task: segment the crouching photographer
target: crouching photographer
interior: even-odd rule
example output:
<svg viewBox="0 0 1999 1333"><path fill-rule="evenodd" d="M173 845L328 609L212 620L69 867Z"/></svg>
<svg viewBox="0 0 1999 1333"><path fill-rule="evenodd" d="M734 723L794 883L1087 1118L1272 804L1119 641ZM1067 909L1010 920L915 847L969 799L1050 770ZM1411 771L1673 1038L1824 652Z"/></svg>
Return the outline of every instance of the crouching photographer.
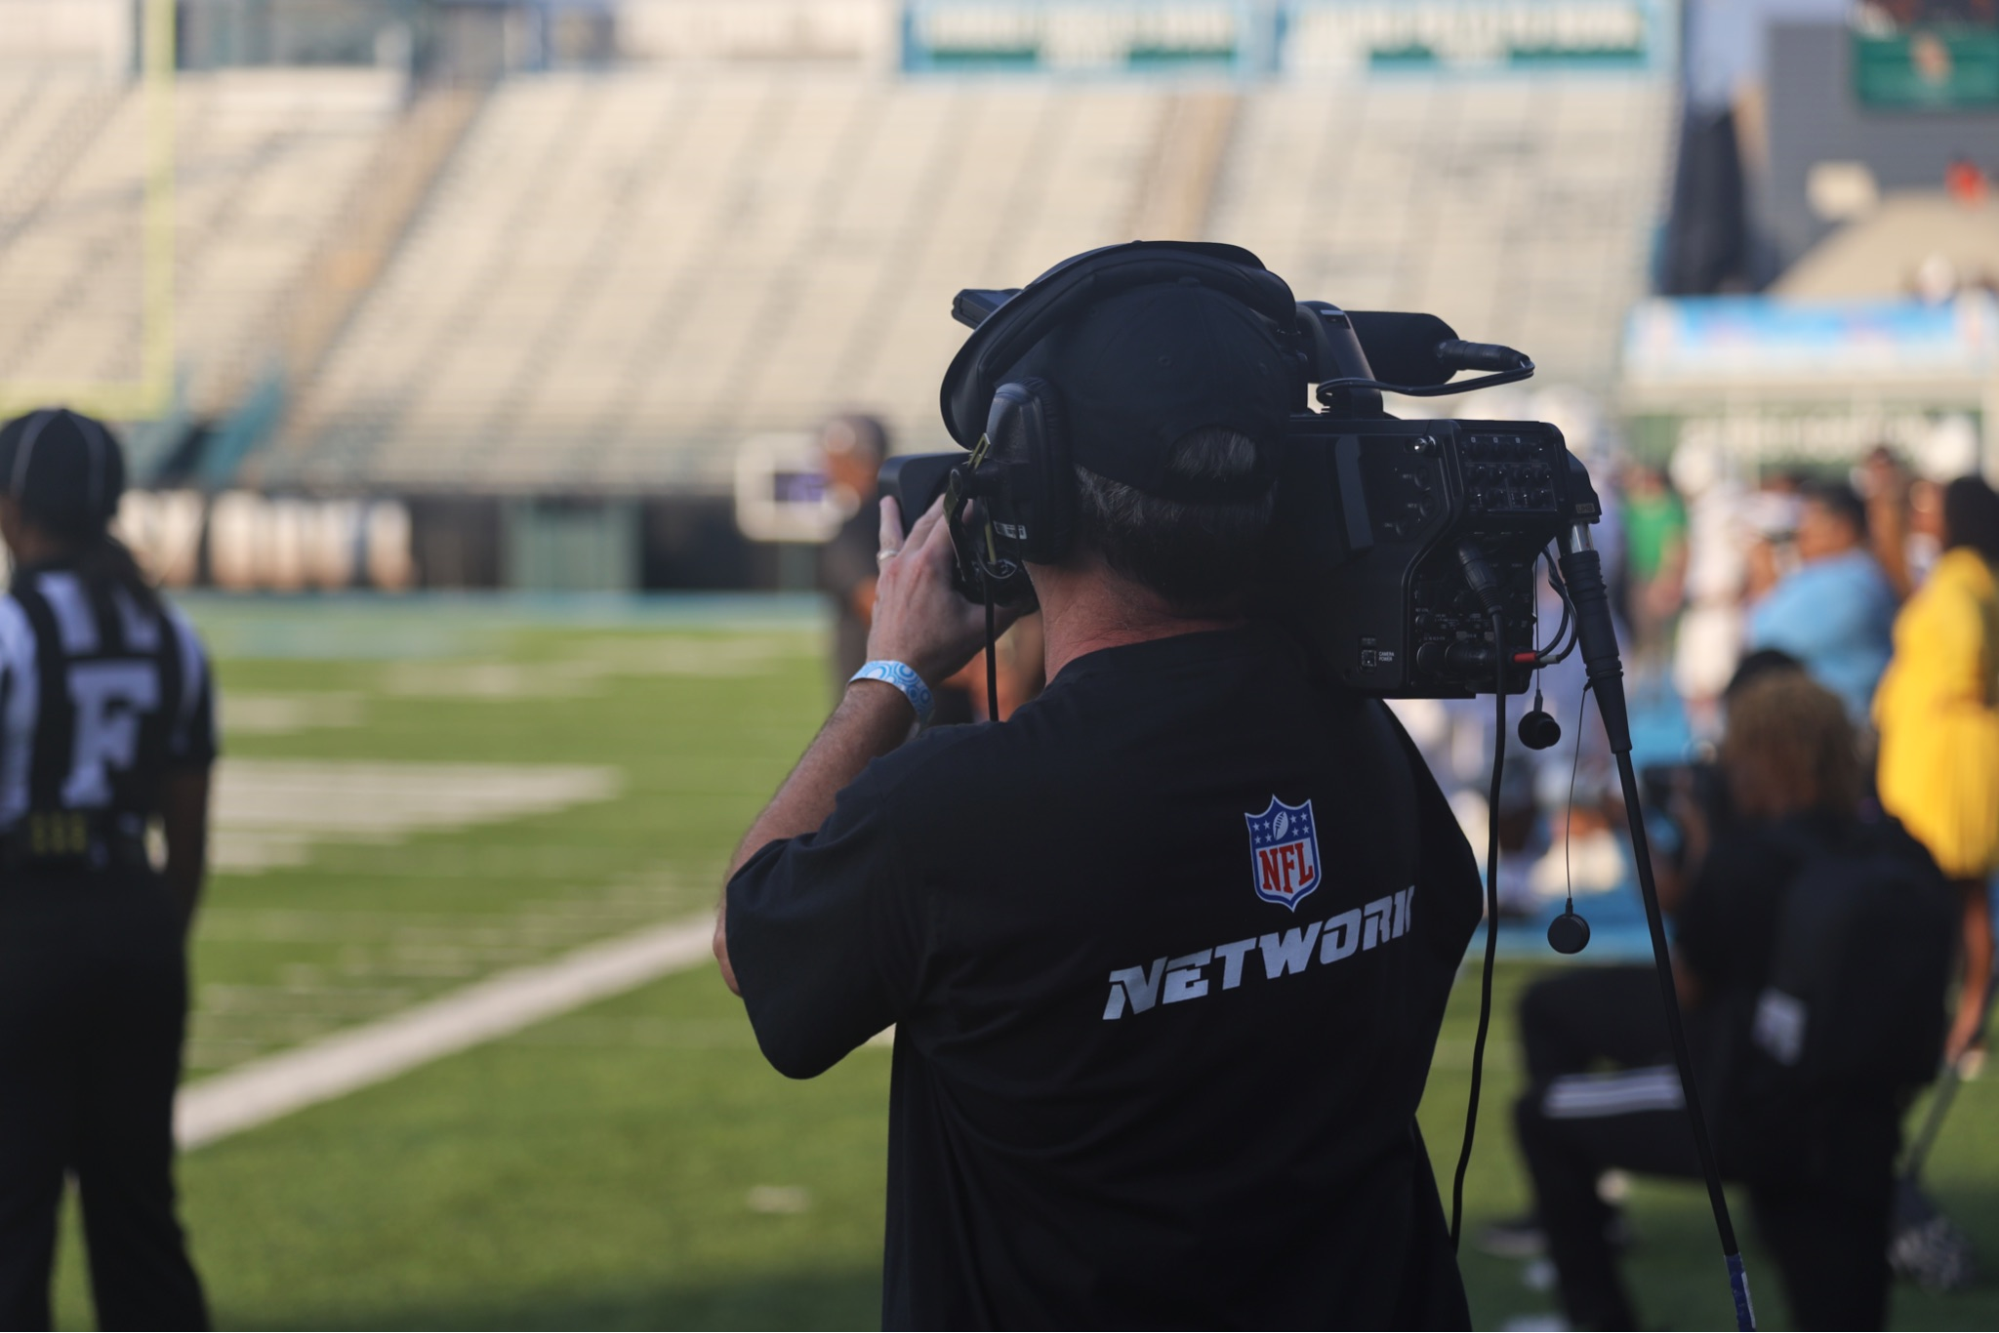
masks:
<svg viewBox="0 0 1999 1333"><path fill-rule="evenodd" d="M1858 740L1841 699L1794 667L1766 666L1731 689L1719 768L1730 816L1696 867L1679 905L1674 967L1722 1174L1747 1186L1762 1236L1776 1263L1797 1328L1883 1328L1887 1316L1889 1236L1901 1118L1915 1090L1932 1078L1944 1039L1944 993L1953 946L1952 895L1932 859L1899 825L1865 803ZM1522 1002L1521 1024L1531 1087L1516 1105L1516 1128L1571 1327L1628 1329L1639 1325L1614 1261L1618 1228L1595 1186L1609 1168L1687 1177L1699 1171L1657 990L1647 969L1582 969L1535 985Z"/></svg>
<svg viewBox="0 0 1999 1333"><path fill-rule="evenodd" d="M988 434L1000 463L1034 467L1053 457L1066 533L1025 560L1045 625L1048 689L1003 722L915 731L934 684L970 661L985 639L987 613L954 587L952 530L939 502L908 528L885 501L870 659L736 854L716 931L716 955L771 1064L793 1078L814 1076L894 1024L883 1320L889 1327L1043 1326L1467 1327L1469 1315L1416 1114L1451 980L1480 915L1475 862L1435 784L1383 706L1323 684L1283 631L1247 613L1270 544L1274 459L1296 391L1271 321L1233 296L1184 280L1141 286L1086 304L1033 346L996 397Z"/></svg>

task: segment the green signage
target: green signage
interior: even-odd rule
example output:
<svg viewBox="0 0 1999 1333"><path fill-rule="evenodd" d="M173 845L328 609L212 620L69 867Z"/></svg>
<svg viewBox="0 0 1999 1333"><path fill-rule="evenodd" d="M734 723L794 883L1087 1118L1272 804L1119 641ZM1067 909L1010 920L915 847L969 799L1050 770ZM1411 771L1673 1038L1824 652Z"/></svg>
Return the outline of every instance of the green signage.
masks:
<svg viewBox="0 0 1999 1333"><path fill-rule="evenodd" d="M1890 33L1855 32L1852 41L1852 65L1856 97L1865 106L1914 110L1999 106L1999 26L1943 25Z"/></svg>

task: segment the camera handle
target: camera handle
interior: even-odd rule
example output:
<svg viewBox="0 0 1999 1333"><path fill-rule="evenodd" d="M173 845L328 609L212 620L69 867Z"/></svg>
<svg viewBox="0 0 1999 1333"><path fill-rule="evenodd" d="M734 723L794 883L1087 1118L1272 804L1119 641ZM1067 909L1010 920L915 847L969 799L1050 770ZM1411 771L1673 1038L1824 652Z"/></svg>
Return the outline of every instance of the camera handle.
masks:
<svg viewBox="0 0 1999 1333"><path fill-rule="evenodd" d="M1746 1272L1735 1235L1693 1073L1655 881L1631 753L1631 735L1620 659L1599 555L1591 548L1587 527L1577 526L1563 536L1560 564L1574 610L1579 644L1591 690L1595 695L1619 774L1634 857L1668 1029L1687 1113L1726 1264L1738 1329L1747 1331L1756 1327Z"/></svg>

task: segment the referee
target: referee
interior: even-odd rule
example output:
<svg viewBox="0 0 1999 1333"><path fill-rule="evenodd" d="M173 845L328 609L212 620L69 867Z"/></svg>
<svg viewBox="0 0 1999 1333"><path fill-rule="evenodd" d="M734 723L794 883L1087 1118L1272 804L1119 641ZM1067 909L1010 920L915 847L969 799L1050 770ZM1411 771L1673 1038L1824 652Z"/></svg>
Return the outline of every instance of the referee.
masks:
<svg viewBox="0 0 1999 1333"><path fill-rule="evenodd" d="M174 1212L172 1115L187 1011L186 935L203 878L210 767L216 754L212 683L201 646L184 618L163 603L109 529L125 480L120 447L100 422L51 408L0 425L0 529L15 565L10 590L0 602L0 1090L0 1327L47 1329L58 1212L67 1177L79 1186L97 1319L101 1328L207 1328L207 1309ZM152 867L145 834L154 819L164 828L164 867Z"/></svg>

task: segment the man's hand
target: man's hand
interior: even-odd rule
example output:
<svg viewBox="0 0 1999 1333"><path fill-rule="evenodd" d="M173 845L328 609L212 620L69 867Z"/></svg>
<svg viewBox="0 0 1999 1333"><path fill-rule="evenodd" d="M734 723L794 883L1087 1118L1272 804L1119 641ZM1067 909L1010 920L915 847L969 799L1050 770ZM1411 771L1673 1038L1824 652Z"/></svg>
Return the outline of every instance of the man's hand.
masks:
<svg viewBox="0 0 1999 1333"><path fill-rule="evenodd" d="M882 501L880 576L868 648L870 660L896 660L914 668L927 684L938 684L961 668L984 645L984 609L968 602L951 585L953 553L940 499L916 524L905 542L895 500ZM836 796L873 759L890 752L911 734L914 719L909 701L891 685L865 679L852 685L783 786L751 827L728 866L728 879L767 844L816 830L834 810ZM726 985L739 990L728 952L726 879L712 946ZM1001 611L995 628L1010 624L1015 614Z"/></svg>
<svg viewBox="0 0 1999 1333"><path fill-rule="evenodd" d="M881 568L867 650L869 660L893 660L909 665L932 687L959 671L985 646L984 608L968 601L951 583L955 558L941 497L917 520L905 539L896 499L887 496L881 501L880 558ZM1017 611L998 607L996 632L1003 631L1017 617Z"/></svg>

